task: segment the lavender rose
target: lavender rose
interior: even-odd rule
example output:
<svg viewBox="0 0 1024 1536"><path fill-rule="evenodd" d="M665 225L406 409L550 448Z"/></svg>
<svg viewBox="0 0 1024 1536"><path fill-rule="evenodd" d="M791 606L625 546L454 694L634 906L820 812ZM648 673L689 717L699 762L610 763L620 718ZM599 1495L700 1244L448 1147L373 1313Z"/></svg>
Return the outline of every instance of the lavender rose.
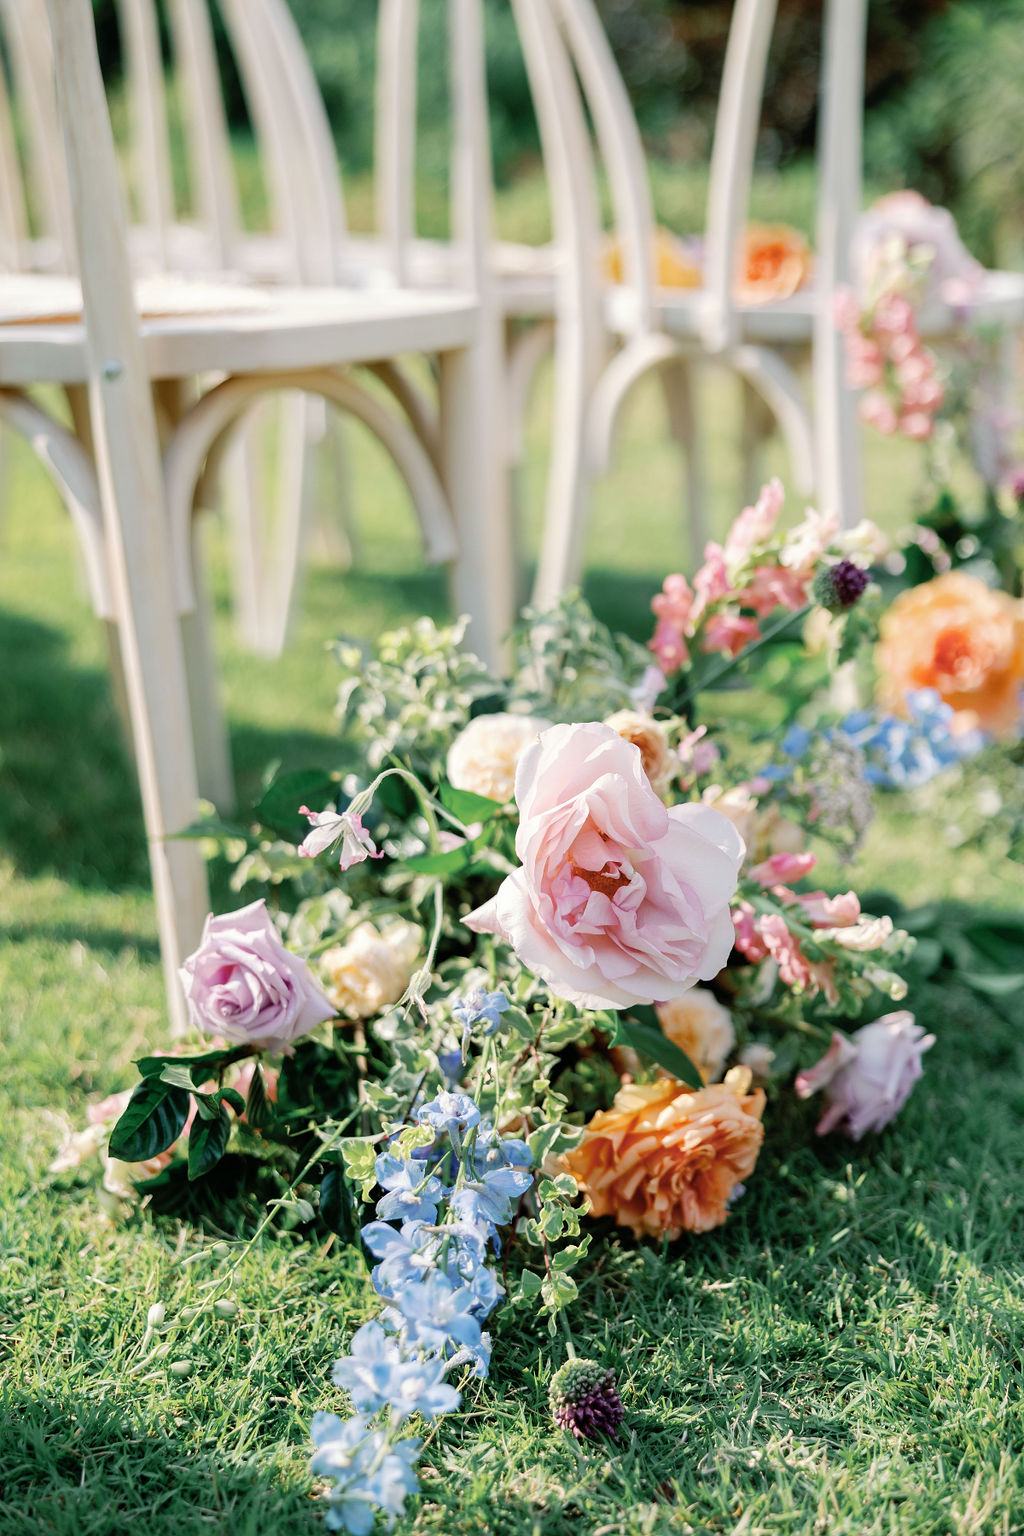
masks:
<svg viewBox="0 0 1024 1536"><path fill-rule="evenodd" d="M869 1130L880 1131L901 1109L922 1072L920 1057L935 1043L935 1035L926 1035L908 1010L900 1010L884 1016L857 1031L850 1040L835 1031L826 1055L813 1067L799 1074L795 1080L796 1093L803 1099L824 1087L827 1107L816 1129L819 1136L837 1128L857 1141Z"/></svg>
<svg viewBox="0 0 1024 1536"><path fill-rule="evenodd" d="M250 1045L278 1055L335 1013L303 960L285 948L262 899L232 913L207 917L199 948L179 969L193 1025L204 1033L221 1036L233 1043Z"/></svg>

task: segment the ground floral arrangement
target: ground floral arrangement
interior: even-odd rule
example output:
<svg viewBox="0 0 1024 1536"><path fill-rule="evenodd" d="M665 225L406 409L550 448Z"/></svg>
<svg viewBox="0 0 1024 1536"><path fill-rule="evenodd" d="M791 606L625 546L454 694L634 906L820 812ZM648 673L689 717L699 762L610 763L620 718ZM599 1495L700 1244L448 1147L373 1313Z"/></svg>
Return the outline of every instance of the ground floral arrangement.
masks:
<svg viewBox="0 0 1024 1536"><path fill-rule="evenodd" d="M193 1025L207 1045L142 1058L138 1086L101 1104L54 1165L65 1169L100 1151L108 1198L143 1195L154 1211L191 1221L201 1213L252 1233L270 1222L363 1245L380 1309L356 1331L332 1373L347 1410L313 1418L314 1462L332 1527L362 1536L416 1493L422 1426L457 1410L468 1382L488 1376L495 1309L541 1310L552 1337L552 1422L582 1441L617 1436L625 1412L608 1362L578 1358L571 1339L575 1273L614 1224L641 1240L667 1241L720 1227L737 1199L757 1200L757 1160L781 1095L821 1096L819 1135L879 1133L904 1106L932 1042L901 1004L914 941L889 911L864 911L855 891L818 889L812 875L825 846L849 860L870 823L875 790L925 786L1019 733L1024 630L1019 604L984 587L920 589L883 616L871 570L884 548L870 523L848 532L815 511L782 534L782 486L772 482L690 581L673 574L653 601L656 624L647 648L609 632L577 597L526 617L513 638L509 676L498 680L461 646L462 630L424 621L382 638L374 657L341 644L341 714L355 772L309 770L273 779L249 824L200 828L250 901L209 921L181 974ZM841 709L827 687L831 675L872 664L883 671L875 701ZM769 731L753 724L765 689L782 712Z"/></svg>

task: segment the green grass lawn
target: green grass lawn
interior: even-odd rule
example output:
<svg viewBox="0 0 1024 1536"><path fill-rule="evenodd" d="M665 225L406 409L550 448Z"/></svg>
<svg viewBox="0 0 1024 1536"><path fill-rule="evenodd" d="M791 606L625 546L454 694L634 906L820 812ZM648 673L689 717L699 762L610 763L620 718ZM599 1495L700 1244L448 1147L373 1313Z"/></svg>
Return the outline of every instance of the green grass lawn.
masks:
<svg viewBox="0 0 1024 1536"><path fill-rule="evenodd" d="M498 1312L492 1380L469 1390L465 1408L432 1434L412 1530L509 1536L630 1536L690 1532L924 1536L1024 1531L1024 1417L1022 1413L1024 1016L994 1013L957 985L924 989L910 1001L940 1038L900 1122L860 1146L813 1138L813 1106L770 1104L766 1147L748 1192L722 1231L659 1248L601 1239L572 1318L579 1348L618 1367L628 1416L621 1446L583 1451L548 1429L544 1399L554 1351L541 1324ZM67 1121L81 1122L87 1102L131 1081L131 1059L162 1040L162 992L140 817L106 682L102 638L80 589L67 523L24 452L5 438L0 568L0 968L6 1097L0 1132L0 1531L3 1536L184 1536L223 1529L237 1536L313 1536L320 1519L307 1469L309 1419L316 1406L341 1408L328 1369L373 1305L358 1256L329 1241L320 1249L269 1235L248 1248L136 1215L119 1225L101 1213L94 1187L45 1174ZM335 668L324 646L340 631L365 637L421 611L444 612L443 579L422 569L411 520L394 475L372 447L352 434L361 550L357 575L312 570L298 634L281 662L254 660L233 639L222 561L217 566L218 636L242 800L269 760L331 762ZM631 408L616 470L600 489L588 550L587 590L603 618L644 635L651 591L686 560L675 457L664 441L660 399L648 389ZM939 895L1024 907L1019 879L971 850L947 851L941 832L891 801L850 878L862 888L883 884L913 902ZM718 526L736 509L731 393L723 381L707 397L707 437ZM915 459L898 445L874 445L868 471L871 511L890 527L908 515ZM544 391L535 411L526 497L534 538L543 482ZM167 1308L161 1332L146 1334L147 1310L158 1300Z"/></svg>

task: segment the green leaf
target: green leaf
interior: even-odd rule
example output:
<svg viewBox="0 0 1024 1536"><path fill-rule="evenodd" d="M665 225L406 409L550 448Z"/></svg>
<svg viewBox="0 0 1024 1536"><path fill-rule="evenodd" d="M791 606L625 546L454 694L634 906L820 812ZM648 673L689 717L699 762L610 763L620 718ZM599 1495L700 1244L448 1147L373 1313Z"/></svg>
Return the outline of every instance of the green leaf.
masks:
<svg viewBox="0 0 1024 1536"><path fill-rule="evenodd" d="M246 1101L237 1089L229 1087L222 1087L217 1090L214 1096L218 1098L223 1104L229 1104L238 1116L245 1113Z"/></svg>
<svg viewBox="0 0 1024 1536"><path fill-rule="evenodd" d="M660 1066L689 1087L699 1091L705 1085L697 1068L686 1054L665 1036L652 1006L634 1007L629 1018L620 1015L614 1043L628 1045Z"/></svg>
<svg viewBox="0 0 1024 1536"><path fill-rule="evenodd" d="M165 1064L159 1074L159 1080L172 1086L184 1089L190 1093L198 1087L194 1078L191 1066L185 1061L170 1061Z"/></svg>
<svg viewBox="0 0 1024 1536"><path fill-rule="evenodd" d="M205 1175L219 1162L226 1149L230 1132L230 1118L224 1106L219 1104L216 1118L206 1119L200 1114L193 1123L189 1136L188 1161L188 1177L193 1181Z"/></svg>
<svg viewBox="0 0 1024 1536"><path fill-rule="evenodd" d="M305 818L300 815L299 808L303 803L315 811L322 810L326 804L337 802L338 782L324 770L310 769L279 774L273 781L255 808L255 815L259 822L292 842L299 842L308 828Z"/></svg>
<svg viewBox="0 0 1024 1536"><path fill-rule="evenodd" d="M472 843L467 842L446 852L420 855L411 857L403 861L408 869L418 873L444 875L453 873L466 867L471 862Z"/></svg>
<svg viewBox="0 0 1024 1536"><path fill-rule="evenodd" d="M1024 973L981 973L963 970L960 974L962 980L978 992L995 997L1008 996L1018 992L1024 992Z"/></svg>
<svg viewBox="0 0 1024 1536"><path fill-rule="evenodd" d="M353 1194L340 1166L334 1165L327 1169L321 1182L319 1198L320 1214L329 1229L348 1241L353 1241L356 1228Z"/></svg>
<svg viewBox="0 0 1024 1536"><path fill-rule="evenodd" d="M157 1055L138 1059L135 1063L143 1077L163 1077L164 1081L171 1082L171 1078L164 1075L166 1067L171 1065L184 1068L191 1072L200 1072L203 1077L215 1076L231 1058L236 1056L237 1046L190 1056L179 1056ZM183 1082L177 1086L186 1086Z"/></svg>
<svg viewBox="0 0 1024 1536"><path fill-rule="evenodd" d="M251 1078L244 1113L247 1124L253 1130L258 1131L267 1128L274 1120L274 1113L268 1096L262 1067L256 1063Z"/></svg>
<svg viewBox="0 0 1024 1536"><path fill-rule="evenodd" d="M110 1155L120 1160L133 1163L146 1161L169 1148L181 1134L188 1116L189 1094L183 1090L147 1077L136 1087L124 1112L113 1129L109 1145Z"/></svg>
<svg viewBox="0 0 1024 1536"><path fill-rule="evenodd" d="M502 809L501 803L492 799L467 790L457 788L446 782L440 786L440 799L442 804L465 825L478 822L486 822Z"/></svg>

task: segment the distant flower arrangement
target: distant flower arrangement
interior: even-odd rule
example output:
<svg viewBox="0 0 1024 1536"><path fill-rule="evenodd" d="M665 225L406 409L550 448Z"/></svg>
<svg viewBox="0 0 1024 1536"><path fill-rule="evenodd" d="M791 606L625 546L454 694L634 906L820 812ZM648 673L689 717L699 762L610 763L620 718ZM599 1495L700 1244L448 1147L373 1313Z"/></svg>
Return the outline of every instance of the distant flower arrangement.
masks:
<svg viewBox="0 0 1024 1536"><path fill-rule="evenodd" d="M652 602L657 626L648 648L609 632L577 597L523 617L508 678L494 678L461 646L462 626L441 630L426 620L382 637L375 656L341 645L340 709L356 772L305 770L272 781L247 828L204 822L202 834L233 863L233 886L256 896L237 911L212 918L182 974L197 1045L139 1060L140 1084L61 1155L65 1169L94 1148L107 1156L108 1190L138 1187L158 1211L181 1212L204 1195L219 1213L241 1188L260 1191L256 1215L363 1244L380 1310L357 1330L332 1377L351 1410L316 1415L314 1471L329 1484L328 1523L355 1536L367 1536L377 1516L399 1517L418 1486L419 1426L458 1409L465 1382L491 1370L490 1320L505 1306L565 1316L595 1237L586 1220L604 1216L638 1237L670 1240L720 1227L739 1198L756 1202L758 1154L777 1132L775 1105L794 1076L796 1096L824 1095L818 1130L860 1138L885 1126L904 1106L932 1040L898 1004L912 942L889 916L865 912L855 891L814 888L815 840L851 853L872 815L867 753L851 729L807 734L781 768L757 772L767 748L752 722L714 712L725 689L772 687L780 657L822 684L827 650L809 656L802 637L825 625L841 658L873 640L877 596L869 569L882 543L871 524L847 533L811 510L788 534L779 530L783 488L772 482L690 581L673 574ZM607 1362L577 1360L571 1351L550 1384L553 1421L581 1439L617 1434L625 1410ZM836 1025L862 1015L868 1024L848 1034Z"/></svg>

